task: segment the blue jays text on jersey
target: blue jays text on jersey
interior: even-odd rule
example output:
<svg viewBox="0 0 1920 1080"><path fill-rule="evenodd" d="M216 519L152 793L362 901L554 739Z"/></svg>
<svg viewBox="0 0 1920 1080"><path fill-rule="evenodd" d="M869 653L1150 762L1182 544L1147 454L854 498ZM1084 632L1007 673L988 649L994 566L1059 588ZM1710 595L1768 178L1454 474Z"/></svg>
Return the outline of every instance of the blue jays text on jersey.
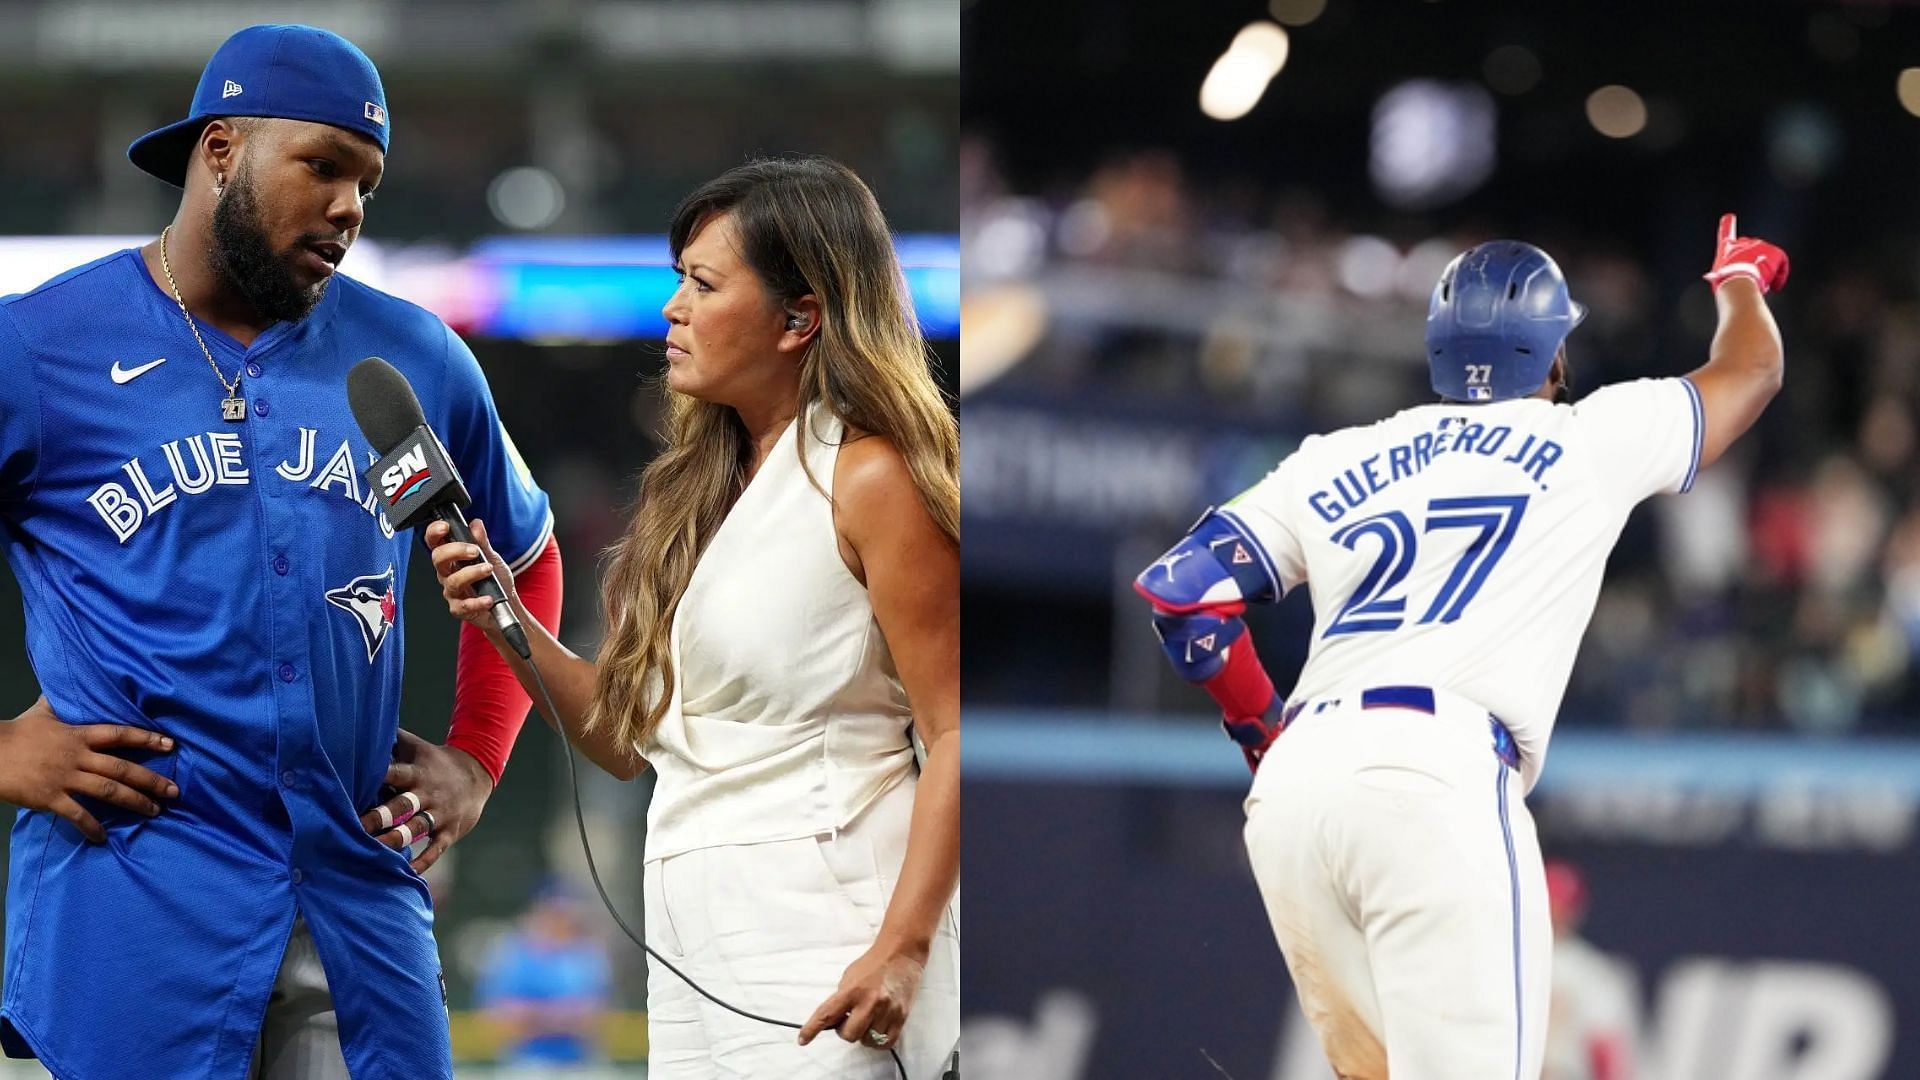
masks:
<svg viewBox="0 0 1920 1080"><path fill-rule="evenodd" d="M0 304L0 508L9 562L23 594L29 654L51 707L67 723L123 723L168 733L177 749L142 762L177 783L181 795L152 819L93 803L110 840L95 847L57 815L22 811L12 829L0 1039L10 1053L36 1052L56 1075L76 1080L123 1076L136 1059L144 1076L244 1078L296 911L304 915L327 971L347 1064L355 1076L447 1077L451 1051L442 1015L429 892L404 857L364 832L358 814L375 804L397 733L403 654L398 598L405 590L410 536L394 532L359 473L374 458L346 404L345 373L367 355L385 356L408 376L432 425L446 436L476 506L517 570L543 549L552 524L547 502L502 431L483 374L468 348L432 314L337 274L307 319L271 326L247 347L202 323L201 333L224 372L244 372L245 421L223 423L217 384L177 307L130 249L79 268Z"/></svg>
<svg viewBox="0 0 1920 1080"><path fill-rule="evenodd" d="M242 485L252 482L238 434L231 431L210 431L167 442L160 450L167 472L163 474L138 456L120 466L126 481L108 480L86 498L122 544L135 535L149 518L168 507L180 497L204 494L217 484ZM363 498L351 440L343 438L324 466L315 471L315 450L320 431L303 427L297 459L276 464L270 472L289 482L304 483L318 491L336 491L376 517L383 534L390 539L394 531L381 510L376 492L368 491ZM376 463L380 455L368 449L364 466Z"/></svg>
<svg viewBox="0 0 1920 1080"><path fill-rule="evenodd" d="M1453 415L1441 415L1431 432L1420 432L1407 441L1391 445L1383 453L1375 453L1331 476L1325 484L1310 491L1307 504L1326 522L1334 523L1394 482L1419 474L1438 456L1450 453L1474 453L1512 464L1544 488L1546 484L1545 474L1565 453L1559 442L1530 433L1515 434L1513 425L1484 425Z"/></svg>

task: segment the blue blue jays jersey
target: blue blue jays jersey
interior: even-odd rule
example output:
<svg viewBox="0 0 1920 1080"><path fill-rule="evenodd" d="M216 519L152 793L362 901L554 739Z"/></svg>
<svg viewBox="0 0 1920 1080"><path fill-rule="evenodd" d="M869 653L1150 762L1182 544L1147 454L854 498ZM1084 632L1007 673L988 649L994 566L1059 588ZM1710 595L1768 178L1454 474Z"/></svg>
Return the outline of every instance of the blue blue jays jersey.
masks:
<svg viewBox="0 0 1920 1080"><path fill-rule="evenodd" d="M25 606L28 651L46 698L64 722L133 724L173 736L174 752L136 759L177 782L180 794L152 819L94 802L109 842L92 846L62 817L22 810L12 830L0 1036L11 1054L32 1050L61 1078L151 1077L244 1077L297 910L305 915L332 989L346 1061L354 1077L449 1077L451 1062L428 888L402 854L375 841L357 819L375 805L396 738L403 654L397 602L404 591L411 534L394 532L360 474L375 458L347 407L347 370L370 354L386 358L409 378L503 554L524 566L546 545L550 508L501 427L483 374L467 346L431 313L337 274L308 318L273 325L246 347L202 322L200 333L229 378L242 372L245 421L224 422L218 384L176 306L130 249L71 271L27 294L0 299L0 523Z"/></svg>

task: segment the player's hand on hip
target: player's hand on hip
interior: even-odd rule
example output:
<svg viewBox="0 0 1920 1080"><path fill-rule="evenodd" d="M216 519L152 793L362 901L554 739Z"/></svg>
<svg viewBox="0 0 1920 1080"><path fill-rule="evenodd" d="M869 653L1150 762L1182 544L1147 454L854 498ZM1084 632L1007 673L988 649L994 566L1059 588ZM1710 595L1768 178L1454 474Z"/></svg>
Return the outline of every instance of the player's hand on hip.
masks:
<svg viewBox="0 0 1920 1080"><path fill-rule="evenodd" d="M837 990L816 1009L799 1033L798 1042L805 1046L824 1030L833 1029L841 1039L879 1049L897 1044L924 973L925 957L911 952L902 952L877 943L846 968ZM877 1040L871 1037L875 1032L885 1037Z"/></svg>
<svg viewBox="0 0 1920 1080"><path fill-rule="evenodd" d="M1736 278L1745 278L1754 282L1763 294L1784 286L1788 278L1789 262L1786 253L1776 245L1761 239L1738 236L1735 215L1730 213L1721 216L1714 260L1711 270L1704 276L1716 292L1727 281Z"/></svg>
<svg viewBox="0 0 1920 1080"><path fill-rule="evenodd" d="M403 851L427 837L427 845L410 861L415 872L424 872L476 824L493 789L493 780L480 763L464 750L432 743L402 729L398 737L384 782L398 793L361 816L363 827L387 846Z"/></svg>
<svg viewBox="0 0 1920 1080"><path fill-rule="evenodd" d="M24 808L54 813L68 820L93 843L106 842L105 828L74 797L83 795L150 817L161 812L158 800L178 797L176 784L149 769L110 753L117 749L171 752L174 740L155 731L113 724L68 725L57 717L43 696L17 718L0 722L0 799Z"/></svg>
<svg viewBox="0 0 1920 1080"><path fill-rule="evenodd" d="M424 534L435 572L453 616L485 629L495 627L490 614L493 603L489 598L475 596L474 586L491 575L495 578L517 614L522 610L514 586L514 578L506 562L491 546L484 523L476 518L470 524L476 543L471 545L450 539L450 529L443 521L429 523Z"/></svg>

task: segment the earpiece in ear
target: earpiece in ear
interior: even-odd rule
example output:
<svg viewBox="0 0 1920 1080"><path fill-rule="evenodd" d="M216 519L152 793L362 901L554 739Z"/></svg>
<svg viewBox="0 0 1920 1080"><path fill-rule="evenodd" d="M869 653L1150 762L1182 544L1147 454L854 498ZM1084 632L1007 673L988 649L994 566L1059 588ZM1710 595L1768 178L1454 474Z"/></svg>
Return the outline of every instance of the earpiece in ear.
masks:
<svg viewBox="0 0 1920 1080"><path fill-rule="evenodd" d="M792 313L787 321L786 325L787 329L797 331L805 329L809 324L806 316L798 313Z"/></svg>

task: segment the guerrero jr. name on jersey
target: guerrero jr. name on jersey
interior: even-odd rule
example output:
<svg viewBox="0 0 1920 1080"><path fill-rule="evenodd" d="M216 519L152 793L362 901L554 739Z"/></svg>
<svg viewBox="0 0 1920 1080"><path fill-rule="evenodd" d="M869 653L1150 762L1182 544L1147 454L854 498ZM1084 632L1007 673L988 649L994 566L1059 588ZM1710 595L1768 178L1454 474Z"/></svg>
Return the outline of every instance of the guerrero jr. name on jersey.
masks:
<svg viewBox="0 0 1920 1080"><path fill-rule="evenodd" d="M230 431L213 431L171 441L159 448L158 461L153 454L133 458L120 467L127 480L103 482L86 500L123 545L151 519L183 497L201 495L220 485L246 485L252 482L240 434ZM322 467L316 468L319 429L301 427L298 460L281 462L272 471L282 479L318 491L335 490L377 519L382 534L390 540L396 532L381 509L378 491L363 491L350 442L344 439ZM367 451L367 464L378 461L378 455Z"/></svg>
<svg viewBox="0 0 1920 1080"><path fill-rule="evenodd" d="M1558 442L1525 432L1516 433L1510 425L1488 426L1449 415L1440 417L1434 431L1416 434L1410 442L1391 446L1383 453L1376 453L1330 477L1328 485L1310 492L1307 502L1326 523L1337 523L1344 515L1394 483L1419 474L1438 457L1448 454L1474 454L1499 460L1517 467L1543 490L1547 490L1546 472L1563 457L1564 449Z"/></svg>

